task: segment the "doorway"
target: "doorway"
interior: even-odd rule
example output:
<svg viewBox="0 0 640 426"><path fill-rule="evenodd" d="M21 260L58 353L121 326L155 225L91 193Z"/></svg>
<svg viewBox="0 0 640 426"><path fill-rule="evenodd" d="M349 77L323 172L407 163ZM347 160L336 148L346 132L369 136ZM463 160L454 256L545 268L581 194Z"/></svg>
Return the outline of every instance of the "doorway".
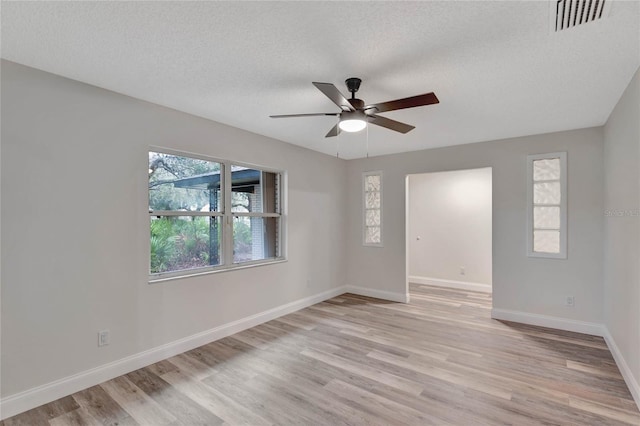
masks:
<svg viewBox="0 0 640 426"><path fill-rule="evenodd" d="M406 272L407 294L410 294L411 286L417 287L421 285L441 287L487 293L492 293L492 167L483 168L407 175L406 181Z"/></svg>

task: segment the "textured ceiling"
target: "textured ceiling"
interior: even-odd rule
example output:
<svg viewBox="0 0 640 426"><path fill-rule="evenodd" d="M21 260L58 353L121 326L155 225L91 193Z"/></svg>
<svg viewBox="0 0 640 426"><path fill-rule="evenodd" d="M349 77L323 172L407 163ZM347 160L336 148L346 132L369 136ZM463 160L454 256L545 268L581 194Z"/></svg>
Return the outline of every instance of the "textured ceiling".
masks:
<svg viewBox="0 0 640 426"><path fill-rule="evenodd" d="M417 126L406 136L372 125L367 133L370 156L601 125L605 122L640 63L640 2L616 0L608 18L558 33L550 33L548 1L392 2L2 2L2 57L16 62L333 155L338 149L342 158L356 158L366 156L367 132L327 139L323 137L335 123L334 116L271 120L269 114L335 112L339 109L312 86L311 81L331 82L347 95L344 79L354 76L364 79L358 96L370 104L435 91L441 104L383 114L388 117Z"/></svg>

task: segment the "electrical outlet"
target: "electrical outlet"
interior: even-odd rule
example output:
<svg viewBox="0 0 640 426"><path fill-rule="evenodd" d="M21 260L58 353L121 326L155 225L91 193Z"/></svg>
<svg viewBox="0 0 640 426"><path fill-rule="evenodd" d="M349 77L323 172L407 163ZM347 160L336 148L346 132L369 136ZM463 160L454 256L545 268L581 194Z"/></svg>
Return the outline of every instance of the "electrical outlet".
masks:
<svg viewBox="0 0 640 426"><path fill-rule="evenodd" d="M466 270L464 266L461 266L460 269L460 275L464 275L466 274Z"/></svg>
<svg viewBox="0 0 640 426"><path fill-rule="evenodd" d="M574 296L567 296L565 300L565 306L570 307L574 307L575 305L575 300Z"/></svg>
<svg viewBox="0 0 640 426"><path fill-rule="evenodd" d="M109 330L103 330L98 332L98 346L105 346L109 344L110 343L110 339Z"/></svg>

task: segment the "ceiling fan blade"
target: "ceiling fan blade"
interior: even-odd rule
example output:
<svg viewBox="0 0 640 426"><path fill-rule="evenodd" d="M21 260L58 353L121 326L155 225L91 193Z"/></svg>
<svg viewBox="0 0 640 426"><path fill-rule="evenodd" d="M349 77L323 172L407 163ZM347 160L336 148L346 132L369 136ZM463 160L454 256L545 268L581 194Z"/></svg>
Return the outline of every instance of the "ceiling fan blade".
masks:
<svg viewBox="0 0 640 426"><path fill-rule="evenodd" d="M340 129L337 123L326 135L325 137L327 138L329 137L333 137L337 136L340 133Z"/></svg>
<svg viewBox="0 0 640 426"><path fill-rule="evenodd" d="M375 113L378 113L396 110L440 103L435 94L432 92L426 94L390 101L366 106L365 110L372 108L376 109Z"/></svg>
<svg viewBox="0 0 640 426"><path fill-rule="evenodd" d="M313 82L312 84L322 92L326 96L333 102L343 110L355 111L355 109L351 104L340 92L333 84L327 83Z"/></svg>
<svg viewBox="0 0 640 426"><path fill-rule="evenodd" d="M270 118L284 118L299 117L320 116L337 116L341 114L339 113L309 113L307 114L296 114L276 115L271 115Z"/></svg>
<svg viewBox="0 0 640 426"><path fill-rule="evenodd" d="M383 127L402 133L407 133L416 127L394 120L385 117L374 115L368 115L368 121L373 124Z"/></svg>

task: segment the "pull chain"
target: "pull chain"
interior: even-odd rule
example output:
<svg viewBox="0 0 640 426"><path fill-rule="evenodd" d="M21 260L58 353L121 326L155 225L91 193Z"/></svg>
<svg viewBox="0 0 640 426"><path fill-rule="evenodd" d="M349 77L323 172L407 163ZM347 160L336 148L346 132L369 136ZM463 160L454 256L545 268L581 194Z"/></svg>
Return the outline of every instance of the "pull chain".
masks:
<svg viewBox="0 0 640 426"><path fill-rule="evenodd" d="M366 158L369 158L369 126L367 122L366 131Z"/></svg>
<svg viewBox="0 0 640 426"><path fill-rule="evenodd" d="M340 132L341 134L339 127L340 120L340 116L338 116L338 122L337 120L338 129L338 133L336 137L336 158L340 158L339 155L339 144Z"/></svg>

